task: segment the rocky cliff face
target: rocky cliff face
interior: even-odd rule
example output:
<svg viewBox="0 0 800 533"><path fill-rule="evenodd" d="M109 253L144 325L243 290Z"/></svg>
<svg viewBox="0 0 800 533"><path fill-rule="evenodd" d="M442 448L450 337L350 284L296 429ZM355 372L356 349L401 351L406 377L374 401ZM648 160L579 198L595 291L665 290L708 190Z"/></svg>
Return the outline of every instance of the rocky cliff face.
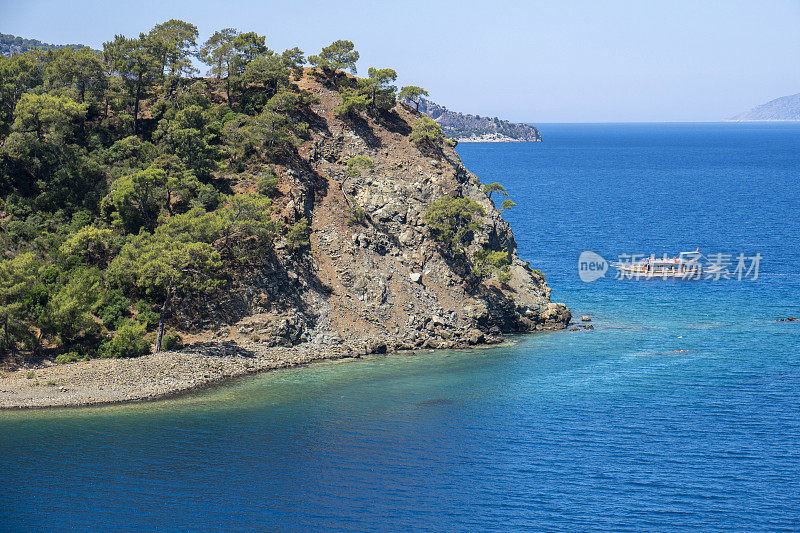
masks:
<svg viewBox="0 0 800 533"><path fill-rule="evenodd" d="M493 118L455 112L448 109L429 100L422 100L419 108L420 112L426 114L440 124L446 136L457 139L461 142L542 142L542 137L537 128L528 124L514 123L497 118Z"/></svg>
<svg viewBox="0 0 800 533"><path fill-rule="evenodd" d="M363 353L422 347L440 348L499 342L503 333L563 328L570 320L570 311L562 304L552 303L546 280L518 257L512 231L482 190L480 180L465 168L455 151L449 145L421 151L408 137L418 114L400 105L378 117L367 116L344 121L332 113L341 100L336 91L320 82L307 72L298 85L319 97L319 103L312 106L311 135L299 148L299 159L278 168L282 194L275 202L288 222L304 217L311 221L310 250L302 255L291 254L282 242L272 266L240 279L223 314L232 326L217 331L219 338L272 345L308 342L324 345L339 344L346 350ZM448 254L430 235L424 218L429 205L446 195L472 199L484 207L483 226L465 254ZM469 256L483 245L509 252L511 277L504 285L495 278L484 282L470 273ZM357 155L370 157L375 166L358 177L349 175L346 161ZM364 223L352 221L353 208L364 209Z"/></svg>

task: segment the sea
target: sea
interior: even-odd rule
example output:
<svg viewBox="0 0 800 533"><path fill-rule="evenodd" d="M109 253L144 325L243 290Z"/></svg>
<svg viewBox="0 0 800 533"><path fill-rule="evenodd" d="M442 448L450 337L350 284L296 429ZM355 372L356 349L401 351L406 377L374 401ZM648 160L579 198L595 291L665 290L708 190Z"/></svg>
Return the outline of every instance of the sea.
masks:
<svg viewBox="0 0 800 533"><path fill-rule="evenodd" d="M392 355L271 372L169 400L92 408L0 411L0 531L800 531L800 323L778 320L800 315L800 124L737 123L665 124L542 124L543 143L461 144L456 148L467 167L486 183L501 182L516 205L503 213L514 230L520 256L545 273L554 300L568 304L578 324L585 314L594 328L515 336L508 345L487 349ZM612 263L638 257L698 251L719 273L699 279L621 279Z"/></svg>

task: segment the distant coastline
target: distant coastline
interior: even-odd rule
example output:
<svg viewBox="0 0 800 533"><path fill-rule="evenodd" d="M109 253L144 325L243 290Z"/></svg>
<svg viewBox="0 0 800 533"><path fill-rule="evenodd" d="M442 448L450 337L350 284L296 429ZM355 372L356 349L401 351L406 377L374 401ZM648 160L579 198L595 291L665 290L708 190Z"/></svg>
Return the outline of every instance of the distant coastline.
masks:
<svg viewBox="0 0 800 533"><path fill-rule="evenodd" d="M421 99L419 107L419 111L437 122L446 136L455 139L459 142L542 142L542 137L538 129L534 125L523 123L515 123L495 117L487 117L457 112L425 99Z"/></svg>
<svg viewBox="0 0 800 533"><path fill-rule="evenodd" d="M795 122L800 121L800 93L796 94L780 97L753 108L748 111L730 118L728 121L741 122Z"/></svg>
<svg viewBox="0 0 800 533"><path fill-rule="evenodd" d="M723 120L723 122L742 123L800 123L800 118L794 119L742 119L732 118Z"/></svg>
<svg viewBox="0 0 800 533"><path fill-rule="evenodd" d="M455 138L460 143L511 143L534 142L542 142L541 136L538 140L517 139L499 134L484 134L480 135L475 135L468 137Z"/></svg>

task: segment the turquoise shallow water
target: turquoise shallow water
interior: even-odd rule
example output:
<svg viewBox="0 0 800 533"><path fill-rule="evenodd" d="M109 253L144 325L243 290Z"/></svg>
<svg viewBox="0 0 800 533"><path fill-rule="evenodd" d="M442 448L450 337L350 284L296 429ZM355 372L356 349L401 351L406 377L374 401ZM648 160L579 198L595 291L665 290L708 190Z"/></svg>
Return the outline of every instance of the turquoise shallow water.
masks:
<svg viewBox="0 0 800 533"><path fill-rule="evenodd" d="M0 413L0 530L244 530L248 529L417 530L800 530L800 325L775 319L800 314L800 194L800 125L662 124L656 125L543 125L544 144L459 145L463 161L485 181L502 181L519 205L508 213L523 256L547 273L555 299L594 317L595 330L516 337L516 344L495 349L385 357L270 373L211 391L163 402L84 409ZM577 256L591 249L612 260L620 253L672 253L700 246L702 251L764 255L758 281L631 281L604 279L586 285L577 278Z"/></svg>

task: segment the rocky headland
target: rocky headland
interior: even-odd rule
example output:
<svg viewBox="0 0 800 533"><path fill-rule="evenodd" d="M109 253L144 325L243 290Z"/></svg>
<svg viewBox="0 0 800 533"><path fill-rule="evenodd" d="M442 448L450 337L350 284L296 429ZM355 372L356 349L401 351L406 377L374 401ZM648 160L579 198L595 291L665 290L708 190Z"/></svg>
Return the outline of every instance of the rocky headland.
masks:
<svg viewBox="0 0 800 533"><path fill-rule="evenodd" d="M543 275L518 256L513 233L476 176L467 170L449 143L421 148L409 138L419 113L400 103L388 112L343 119L333 111L341 102L340 93L307 68L297 85L319 98L310 108L310 133L297 150L297 157L274 168L280 180L273 210L288 223L305 218L310 221L310 247L301 255L290 249L282 238L276 242L275 252L258 266L239 271L225 290L185 306L177 317L186 347L183 351L164 352L128 359L101 359L58 365L45 361L0 374L0 407L79 405L154 398L207 385L228 377L319 360L418 349L456 349L501 342L506 334L562 329L570 322L570 312L563 304L553 303ZM472 199L484 209L479 228L465 249L455 252L433 239L425 214L433 203L445 197ZM474 252L485 249L508 252L508 266L504 277L475 275ZM368 157L374 165L357 175L350 171L347 162L358 155ZM233 186L240 192L256 187L245 179Z"/></svg>

